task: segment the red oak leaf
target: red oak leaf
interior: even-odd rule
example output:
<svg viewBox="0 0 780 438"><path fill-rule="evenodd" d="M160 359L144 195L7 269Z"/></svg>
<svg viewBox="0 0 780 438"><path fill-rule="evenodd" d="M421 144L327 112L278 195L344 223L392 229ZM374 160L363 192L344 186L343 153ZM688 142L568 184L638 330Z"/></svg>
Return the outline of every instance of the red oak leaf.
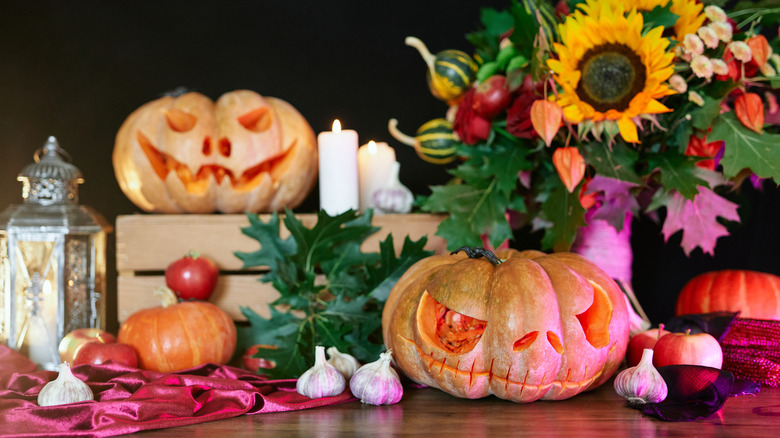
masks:
<svg viewBox="0 0 780 438"><path fill-rule="evenodd" d="M727 220L736 221L740 220L737 210L737 205L716 194L708 188L699 185L699 193L691 200L686 199L678 193L674 194L667 205L667 216L662 229L665 241L678 231L683 231L681 246L687 256L697 247L701 248L703 252L713 255L718 237L729 235L727 228L717 221L717 217L721 217Z"/></svg>

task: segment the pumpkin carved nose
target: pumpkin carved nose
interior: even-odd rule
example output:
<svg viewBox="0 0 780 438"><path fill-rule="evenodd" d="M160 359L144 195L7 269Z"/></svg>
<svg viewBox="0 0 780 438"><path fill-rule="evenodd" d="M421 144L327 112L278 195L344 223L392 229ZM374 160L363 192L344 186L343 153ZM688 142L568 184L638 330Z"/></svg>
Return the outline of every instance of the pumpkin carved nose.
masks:
<svg viewBox="0 0 780 438"><path fill-rule="evenodd" d="M513 352L521 352L527 349L535 342L539 335L539 331L533 331L528 333L518 340L513 345ZM558 336L553 331L548 331L546 336L548 341L556 352L563 355L563 346Z"/></svg>

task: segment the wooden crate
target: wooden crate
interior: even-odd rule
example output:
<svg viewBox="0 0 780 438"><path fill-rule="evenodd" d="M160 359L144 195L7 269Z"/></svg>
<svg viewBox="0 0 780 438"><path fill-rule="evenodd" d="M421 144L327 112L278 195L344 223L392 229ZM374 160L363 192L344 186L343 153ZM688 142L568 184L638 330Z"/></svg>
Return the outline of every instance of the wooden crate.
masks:
<svg viewBox="0 0 780 438"><path fill-rule="evenodd" d="M118 217L116 221L116 258L118 278L117 316L120 323L138 310L159 305L151 294L155 287L165 284L164 271L169 264L194 249L215 261L220 270L220 276L214 293L210 301L224 310L237 322L245 319L238 306L248 306L262 316L270 316L267 304L279 296L271 285L257 280L268 270L260 267L242 271L242 262L233 253L237 251L250 252L260 249L259 243L243 234L240 230L250 224L245 214L225 215L216 214L202 215L154 215L138 214ZM400 250L406 235L415 240L428 235L427 249L441 253L446 250L446 242L434 234L437 226L445 217L440 215L411 214L407 215L383 215L374 217L372 224L382 229L366 240L362 248L365 252L378 252L378 242L385 239L388 233L393 234L396 251ZM316 214L298 214L295 216L310 228L316 223ZM283 238L289 235L282 222L281 234ZM271 215L261 215L262 221L267 222Z"/></svg>

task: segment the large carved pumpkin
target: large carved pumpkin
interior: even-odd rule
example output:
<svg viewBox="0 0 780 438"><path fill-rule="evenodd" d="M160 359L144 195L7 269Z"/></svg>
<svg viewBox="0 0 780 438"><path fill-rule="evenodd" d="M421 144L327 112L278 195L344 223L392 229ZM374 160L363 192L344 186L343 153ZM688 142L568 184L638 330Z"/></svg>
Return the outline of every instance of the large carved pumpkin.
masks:
<svg viewBox="0 0 780 438"><path fill-rule="evenodd" d="M708 313L718 311L740 312L740 318L780 320L780 277L773 274L747 270L720 270L701 274L691 279L682 289L677 299L676 310L676 315L689 314Z"/></svg>
<svg viewBox="0 0 780 438"><path fill-rule="evenodd" d="M202 94L191 92L175 96L166 96L148 103L135 110L124 122L117 133L113 155L115 175L123 192L136 205L146 211L167 213L252 212L270 212L299 205L313 188L317 175L317 152L315 135L308 123L290 104L280 99L264 97L250 90L238 90L223 94L216 103Z"/></svg>
<svg viewBox="0 0 780 438"><path fill-rule="evenodd" d="M483 251L469 254L437 255L419 261L404 274L390 293L383 312L383 334L386 347L392 349L397 366L416 382L439 388L457 397L480 398L491 394L518 402L530 402L538 399L557 400L564 399L602 384L618 369L625 354L629 334L628 315L622 292L610 277L593 264L576 254L560 253L549 255L536 251L503 250L496 253L503 261L498 264L478 257Z"/></svg>

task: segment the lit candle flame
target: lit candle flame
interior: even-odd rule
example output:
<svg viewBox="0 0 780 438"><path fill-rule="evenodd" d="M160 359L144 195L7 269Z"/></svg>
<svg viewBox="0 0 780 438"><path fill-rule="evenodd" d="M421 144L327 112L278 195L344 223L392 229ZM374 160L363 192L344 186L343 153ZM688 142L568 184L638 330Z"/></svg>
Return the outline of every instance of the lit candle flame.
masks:
<svg viewBox="0 0 780 438"><path fill-rule="evenodd" d="M339 120L337 119L335 119L333 123L332 130L332 131L336 133L340 133L341 131L341 124Z"/></svg>
<svg viewBox="0 0 780 438"><path fill-rule="evenodd" d="M373 154L372 155L377 153L377 147L376 143L372 140L368 142L367 149L369 154Z"/></svg>

